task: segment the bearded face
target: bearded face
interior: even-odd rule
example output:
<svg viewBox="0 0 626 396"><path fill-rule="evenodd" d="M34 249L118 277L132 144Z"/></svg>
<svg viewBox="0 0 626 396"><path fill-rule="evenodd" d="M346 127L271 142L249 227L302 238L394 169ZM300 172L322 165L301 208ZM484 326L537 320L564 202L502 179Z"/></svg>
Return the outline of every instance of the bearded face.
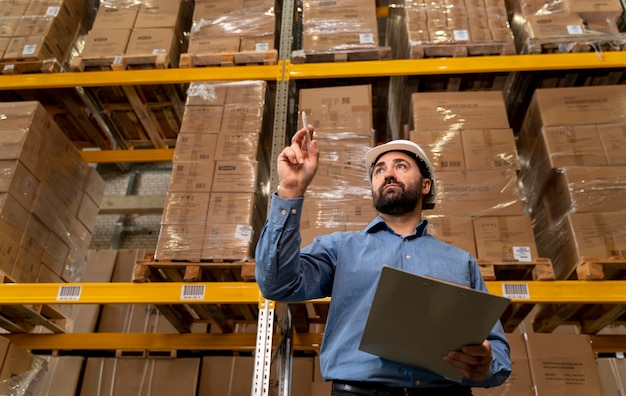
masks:
<svg viewBox="0 0 626 396"><path fill-rule="evenodd" d="M423 180L421 176L415 181L405 184L392 176L388 176L377 190L373 191L373 198L375 209L381 213L391 215L403 215L412 211L417 207L420 202L420 198L422 197L421 188Z"/></svg>

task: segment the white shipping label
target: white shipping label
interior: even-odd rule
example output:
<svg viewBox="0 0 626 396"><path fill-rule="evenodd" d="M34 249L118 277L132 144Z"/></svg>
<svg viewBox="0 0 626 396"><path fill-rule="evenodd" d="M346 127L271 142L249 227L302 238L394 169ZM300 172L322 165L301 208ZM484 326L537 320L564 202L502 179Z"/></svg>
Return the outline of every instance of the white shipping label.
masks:
<svg viewBox="0 0 626 396"><path fill-rule="evenodd" d="M258 43L256 44L255 45L255 50L261 52L270 50L269 49L269 43Z"/></svg>
<svg viewBox="0 0 626 396"><path fill-rule="evenodd" d="M568 34L573 35L579 35L584 34L584 33L581 26L579 25L568 25L567 28Z"/></svg>
<svg viewBox="0 0 626 396"><path fill-rule="evenodd" d="M513 249L513 253L515 260L523 262L531 262L533 258L532 257L531 250L529 246L514 246Z"/></svg>
<svg viewBox="0 0 626 396"><path fill-rule="evenodd" d="M469 34L468 30L464 29L458 29L460 30L455 30L454 29L453 34L455 41L469 41Z"/></svg>
<svg viewBox="0 0 626 396"><path fill-rule="evenodd" d="M28 44L24 46L22 53L22 55L31 55L35 54L37 47L37 45L33 44Z"/></svg>
<svg viewBox="0 0 626 396"><path fill-rule="evenodd" d="M375 43L374 39L374 35L371 33L364 33L359 35L359 40L361 44L373 44Z"/></svg>
<svg viewBox="0 0 626 396"><path fill-rule="evenodd" d="M54 17L58 16L60 9L60 7L58 6L49 6L46 11L45 16L50 16Z"/></svg>
<svg viewBox="0 0 626 396"><path fill-rule="evenodd" d="M251 226L247 225L237 225L236 231L235 234L235 238L247 242L252 242L253 233L253 229Z"/></svg>

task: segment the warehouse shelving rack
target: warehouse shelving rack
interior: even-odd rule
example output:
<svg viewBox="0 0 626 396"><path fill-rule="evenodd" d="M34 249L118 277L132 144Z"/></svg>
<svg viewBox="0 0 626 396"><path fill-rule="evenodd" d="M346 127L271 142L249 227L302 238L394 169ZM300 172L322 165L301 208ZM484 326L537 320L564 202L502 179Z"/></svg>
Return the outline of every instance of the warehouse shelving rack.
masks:
<svg viewBox="0 0 626 396"><path fill-rule="evenodd" d="M300 64L290 63L294 1L283 1L279 57L277 65L180 69L106 71L13 75L0 75L0 90L15 90L188 83L195 81L263 80L277 83L274 117L273 158L277 157L285 142L290 82L301 80L366 77L383 78L398 76L413 76L529 72L611 69L622 70L626 68L626 52L580 53L443 58ZM257 334L142 334L13 334L7 336L20 347L36 351L133 349L150 351L155 350L235 350L256 352L253 395L267 395L272 349L279 346L273 336L275 303L263 299L255 283L197 283L207 290L203 300L181 301L181 290L185 284L173 282L166 283L0 284L0 305L57 304L117 304L121 303L180 304L258 303L260 312ZM524 284L528 291L528 297L513 299L513 303L584 303L626 305L625 281L548 281L508 282L488 281L487 285L491 293L502 295L505 284ZM81 154L90 163L166 162L172 159L173 149L160 149L85 151ZM318 351L322 334L294 334L279 341L285 345L284 367L288 367L290 350ZM592 336L594 351L599 352L626 351L626 335ZM81 293L71 299L60 299L60 289L76 286ZM275 169L271 169L271 188L276 186ZM280 375L288 386L288 370ZM285 394L290 393L286 385Z"/></svg>

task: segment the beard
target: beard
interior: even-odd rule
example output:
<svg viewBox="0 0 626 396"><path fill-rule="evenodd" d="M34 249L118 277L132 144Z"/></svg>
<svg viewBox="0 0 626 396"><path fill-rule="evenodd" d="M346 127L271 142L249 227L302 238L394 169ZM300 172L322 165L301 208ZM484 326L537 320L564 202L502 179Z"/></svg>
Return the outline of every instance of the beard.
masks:
<svg viewBox="0 0 626 396"><path fill-rule="evenodd" d="M417 182L406 185L396 180L385 180L385 183L373 194L374 202L374 206L377 211L384 214L393 215L404 215L414 210L417 206L422 196L421 191L422 179L420 178ZM388 192L384 192L385 186L393 182L401 191Z"/></svg>

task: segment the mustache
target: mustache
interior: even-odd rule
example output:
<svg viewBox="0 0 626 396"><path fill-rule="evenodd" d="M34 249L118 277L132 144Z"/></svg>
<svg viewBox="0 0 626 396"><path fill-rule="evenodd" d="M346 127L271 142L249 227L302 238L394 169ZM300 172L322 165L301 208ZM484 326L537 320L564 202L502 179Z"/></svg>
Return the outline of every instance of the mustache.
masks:
<svg viewBox="0 0 626 396"><path fill-rule="evenodd" d="M391 184L395 184L403 189L405 189L405 185L393 177L389 177L385 178L384 183L380 186L379 191L380 192L382 192L387 185Z"/></svg>

